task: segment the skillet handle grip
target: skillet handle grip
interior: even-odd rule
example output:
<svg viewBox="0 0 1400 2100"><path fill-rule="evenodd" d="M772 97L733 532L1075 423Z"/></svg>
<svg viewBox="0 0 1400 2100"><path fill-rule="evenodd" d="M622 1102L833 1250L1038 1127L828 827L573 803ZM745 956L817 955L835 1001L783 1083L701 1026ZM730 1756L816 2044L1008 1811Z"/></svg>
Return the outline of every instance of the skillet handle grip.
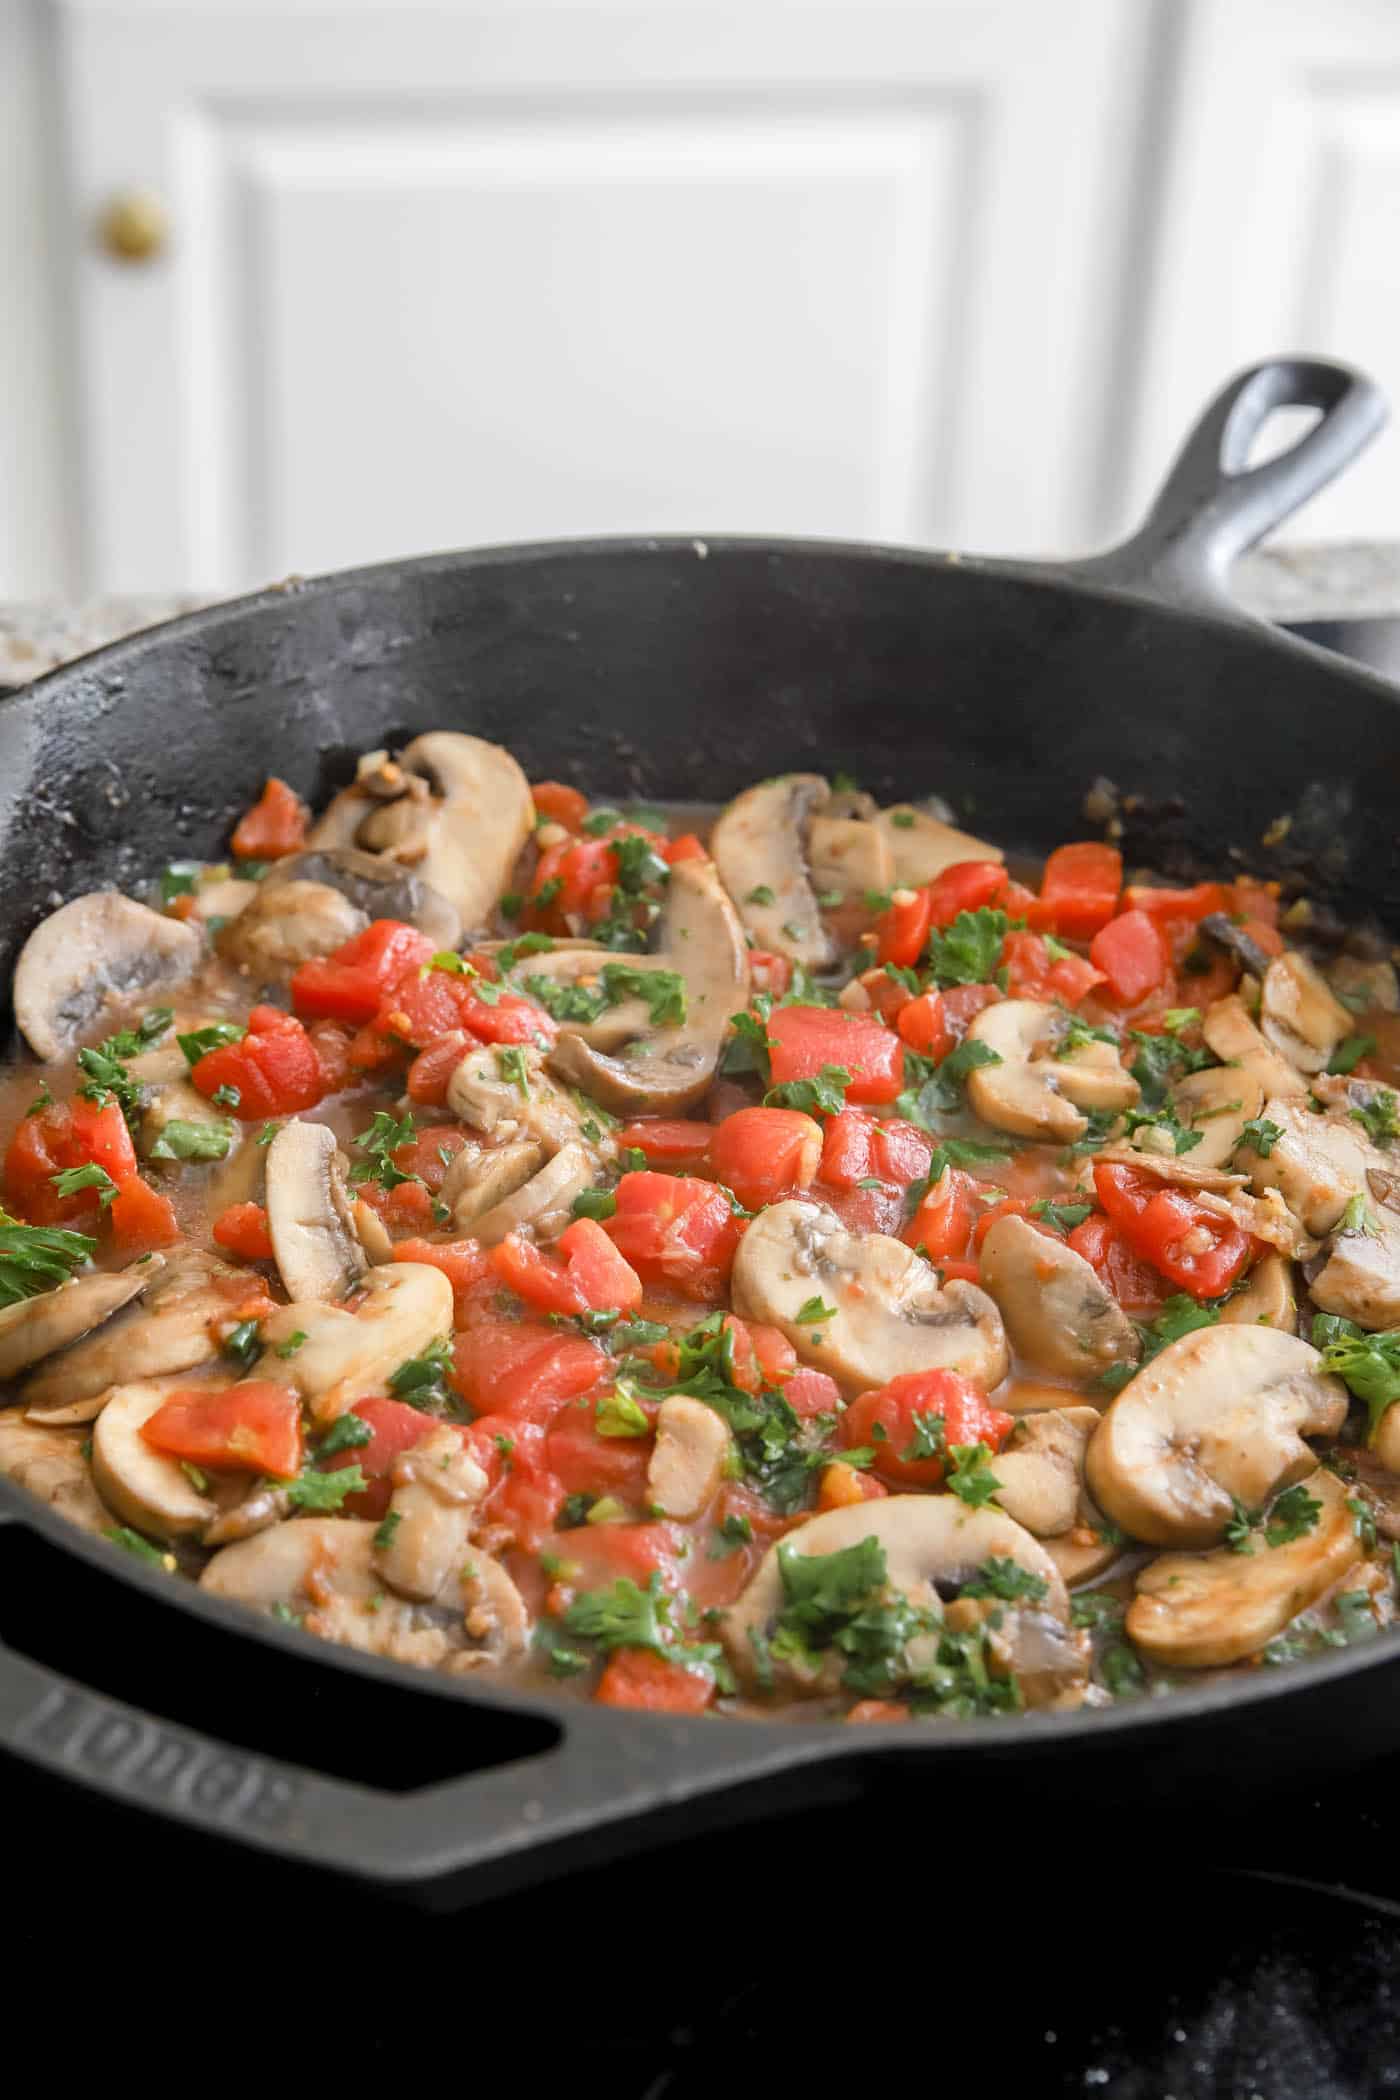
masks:
<svg viewBox="0 0 1400 2100"><path fill-rule="evenodd" d="M556 1739L535 1754L412 1791L392 1793L341 1781L216 1740L90 1690L15 1651L0 1647L0 1750L125 1806L147 1810L199 1832L385 1888L424 1891L469 1876L468 1899L493 1895L528 1877L617 1852L670 1822L686 1835L733 1814L732 1789L744 1788L743 1814L761 1813L793 1766L822 1760L812 1731L581 1708L564 1722L550 1716ZM374 1685L365 1683L367 1745L372 1756ZM836 1799L846 1791L834 1772L823 1791Z"/></svg>
<svg viewBox="0 0 1400 2100"><path fill-rule="evenodd" d="M1385 425L1389 411L1384 394L1366 375L1341 362L1309 358L1277 358L1245 368L1224 386L1187 438L1143 524L1127 541L1099 556L1069 565L1077 576L1144 594L1186 609L1240 612L1228 595L1227 578L1233 560L1285 520L1343 470ZM1274 410L1306 406L1320 411L1320 421L1286 450L1252 469L1245 465L1253 441Z"/></svg>

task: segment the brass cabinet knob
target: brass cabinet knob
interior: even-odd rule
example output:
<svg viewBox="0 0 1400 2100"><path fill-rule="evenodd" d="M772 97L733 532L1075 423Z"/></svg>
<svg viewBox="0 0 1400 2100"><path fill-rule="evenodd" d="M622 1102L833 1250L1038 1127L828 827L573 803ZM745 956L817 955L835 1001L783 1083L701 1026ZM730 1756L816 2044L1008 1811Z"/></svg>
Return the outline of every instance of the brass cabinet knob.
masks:
<svg viewBox="0 0 1400 2100"><path fill-rule="evenodd" d="M102 210L98 223L99 238L108 256L121 262L142 263L156 259L166 247L169 235L168 217L162 201L151 192L134 188L114 193Z"/></svg>

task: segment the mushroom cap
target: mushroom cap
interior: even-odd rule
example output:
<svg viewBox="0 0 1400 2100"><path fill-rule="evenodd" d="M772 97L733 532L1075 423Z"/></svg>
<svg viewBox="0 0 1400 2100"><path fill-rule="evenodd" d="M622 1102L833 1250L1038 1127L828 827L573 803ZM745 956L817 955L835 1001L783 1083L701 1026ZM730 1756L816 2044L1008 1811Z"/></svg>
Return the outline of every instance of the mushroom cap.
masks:
<svg viewBox="0 0 1400 2100"><path fill-rule="evenodd" d="M264 880L255 899L222 929L215 940L221 956L261 982L285 976L309 960L329 956L370 924L368 918L338 889L320 881L284 878L280 881Z"/></svg>
<svg viewBox="0 0 1400 2100"><path fill-rule="evenodd" d="M141 994L164 990L194 970L203 950L199 932L115 891L98 891L73 900L42 921L27 938L14 970L13 999L17 1026L37 1055L45 1060L61 1057L87 1036L101 1033L119 1005Z"/></svg>
<svg viewBox="0 0 1400 2100"><path fill-rule="evenodd" d="M27 1420L19 1408L0 1410L0 1475L90 1532L104 1533L111 1529L112 1515L96 1491L88 1463L82 1454L83 1430L49 1427Z"/></svg>
<svg viewBox="0 0 1400 2100"><path fill-rule="evenodd" d="M339 1300L366 1265L365 1254L352 1221L352 1209L345 1186L342 1159L334 1132L325 1125L294 1119L281 1124L268 1149L266 1164L266 1206L269 1231L279 1274L291 1300Z"/></svg>
<svg viewBox="0 0 1400 2100"><path fill-rule="evenodd" d="M1400 1218L1388 1208L1371 1205L1365 1228L1337 1233L1332 1240L1323 1267L1311 1273L1310 1292L1315 1305L1325 1313L1338 1314L1373 1332L1400 1326Z"/></svg>
<svg viewBox="0 0 1400 2100"><path fill-rule="evenodd" d="M731 1016L747 1003L749 979L748 952L739 922L713 863L705 858L678 862L671 870L659 933L663 948L683 961L687 1006L685 1022L672 1026L648 1026L622 1057L596 1050L576 1031L564 1026L548 1059L551 1068L611 1110L632 1114L651 1112L682 1114L700 1099L712 1082ZM646 970L649 960L640 957L636 967Z"/></svg>
<svg viewBox="0 0 1400 2100"><path fill-rule="evenodd" d="M1267 1042L1303 1073L1323 1071L1338 1044L1352 1029L1351 1017L1317 969L1299 952L1288 951L1270 961L1261 986L1260 1029Z"/></svg>
<svg viewBox="0 0 1400 2100"><path fill-rule="evenodd" d="M415 738L399 757L403 770L427 777L440 802L417 868L424 881L449 901L468 930L484 925L509 882L517 860L533 829L534 809L528 782L516 760L502 747L459 731L434 731Z"/></svg>
<svg viewBox="0 0 1400 2100"><path fill-rule="evenodd" d="M390 918L412 923L443 950L456 949L463 928L459 911L416 872L391 859L347 845L310 849L276 863L262 881L263 890L293 881L306 881L324 885L340 892L367 920Z"/></svg>
<svg viewBox="0 0 1400 2100"><path fill-rule="evenodd" d="M1155 1558L1138 1574L1136 1595L1123 1623L1130 1638L1150 1658L1166 1667L1201 1668L1228 1666L1257 1653L1301 1612L1317 1602L1363 1555L1343 1483L1321 1468L1303 1479L1307 1492L1323 1504L1315 1527L1300 1537L1278 1546L1257 1545L1250 1555L1222 1549L1204 1553L1170 1554Z"/></svg>
<svg viewBox="0 0 1400 2100"><path fill-rule="evenodd" d="M871 821L855 815L814 814L808 827L807 850L810 884L817 899L835 891L845 904L862 904L867 892L885 893L895 887L894 858L887 832Z"/></svg>
<svg viewBox="0 0 1400 2100"><path fill-rule="evenodd" d="M1060 1009L1042 1002L1014 999L992 1004L974 1017L968 1029L968 1037L996 1053L998 1062L977 1067L968 1074L965 1097L974 1114L993 1127L1028 1138L1067 1143L1079 1138L1088 1126L1086 1118L1061 1089L1066 1068L1052 1057L1034 1054L1052 1041L1063 1019Z"/></svg>
<svg viewBox="0 0 1400 2100"><path fill-rule="evenodd" d="M292 1386L308 1401L317 1420L326 1424L348 1410L357 1398L379 1386L404 1363L421 1354L437 1338L452 1331L453 1291L443 1271L422 1263L391 1262L371 1268L362 1279L356 1311L315 1301L296 1302L280 1307L263 1322L264 1353L257 1374ZM284 1356L277 1353L299 1334L305 1337Z"/></svg>
<svg viewBox="0 0 1400 2100"><path fill-rule="evenodd" d="M474 1221L525 1185L544 1162L544 1152L537 1140L524 1136L490 1148L472 1140L457 1151L447 1169L439 1193L439 1200L452 1214L455 1227L463 1233L473 1228Z"/></svg>
<svg viewBox="0 0 1400 2100"><path fill-rule="evenodd" d="M119 1519L139 1531L168 1540L200 1532L217 1514L217 1504L196 1489L180 1464L152 1448L141 1435L141 1427L170 1397L165 1385L155 1382L139 1382L116 1387L109 1395L92 1433L91 1463L94 1482L101 1497Z"/></svg>
<svg viewBox="0 0 1400 2100"><path fill-rule="evenodd" d="M604 1133L595 1142L582 1139L582 1125L588 1113L546 1073L541 1052L532 1046L523 1046L509 1073L503 1068L497 1046L477 1044L471 1037L462 1038L469 1047L451 1075L447 1088L447 1105L463 1124L503 1142L521 1136L535 1140L548 1158L570 1143L587 1143L593 1157L615 1157L617 1145ZM525 1091L515 1074L524 1071Z"/></svg>
<svg viewBox="0 0 1400 2100"><path fill-rule="evenodd" d="M1008 1363L1005 1334L994 1302L976 1286L957 1280L940 1287L934 1268L899 1241L879 1233L849 1234L827 1210L792 1198L767 1208L748 1226L735 1259L732 1286L733 1306L741 1315L779 1327L804 1361L830 1373L850 1394L881 1386L902 1373L940 1368L957 1370L988 1390L1000 1382ZM815 1296L835 1308L832 1318L815 1321L799 1317Z"/></svg>
<svg viewBox="0 0 1400 2100"><path fill-rule="evenodd" d="M917 889L930 883L948 867L964 861L1004 861L1003 850L942 821L916 805L904 803L882 810L875 820L888 839L894 862L894 884Z"/></svg>
<svg viewBox="0 0 1400 2100"><path fill-rule="evenodd" d="M161 1255L155 1255L117 1272L101 1272L81 1276L50 1290L0 1309L0 1380L10 1380L29 1367L84 1336L145 1291L164 1267Z"/></svg>
<svg viewBox="0 0 1400 2100"><path fill-rule="evenodd" d="M1349 1396L1341 1380L1322 1373L1320 1353L1298 1338L1268 1328L1221 1324L1192 1332L1172 1343L1138 1373L1112 1401L1089 1445L1086 1466L1088 1489L1110 1518L1136 1539L1161 1546L1208 1547L1222 1540L1236 1500L1253 1509L1313 1469L1316 1459L1303 1437L1336 1435L1346 1417Z"/></svg>
<svg viewBox="0 0 1400 2100"><path fill-rule="evenodd" d="M1071 1406L1022 1415L1016 1423L1004 1448L995 1456L995 1473L1001 1484L996 1495L997 1505L1036 1537L1048 1539L1064 1535L1076 1525L1082 1500L1084 1460L1088 1442L1100 1419L1098 1411L1089 1406Z"/></svg>
<svg viewBox="0 0 1400 2100"><path fill-rule="evenodd" d="M784 955L808 969L824 969L835 960L835 945L823 923L806 865L807 831L812 814L826 805L831 792L821 775L794 773L756 784L731 801L714 824L709 847L723 884L756 947Z"/></svg>
<svg viewBox="0 0 1400 2100"><path fill-rule="evenodd" d="M721 1417L703 1402L686 1395L672 1395L662 1401L656 1416L654 1447L648 1463L647 1480L649 1501L663 1516L689 1522L702 1514L720 1487L724 1462L730 1447L729 1430Z"/></svg>
<svg viewBox="0 0 1400 2100"><path fill-rule="evenodd" d="M1138 1331L1089 1263L1064 1241L1040 1231L1019 1217L1009 1215L994 1223L983 1240L980 1269L981 1284L996 1303L1015 1354L1041 1371L1075 1378L1101 1372L1112 1364L1136 1361L1142 1350Z"/></svg>
<svg viewBox="0 0 1400 2100"><path fill-rule="evenodd" d="M1277 1252L1271 1251L1256 1262L1249 1271L1243 1288L1235 1293L1221 1310L1221 1323L1251 1326L1263 1325L1288 1334L1297 1333L1298 1309L1292 1262Z"/></svg>
<svg viewBox="0 0 1400 2100"><path fill-rule="evenodd" d="M158 1378L210 1362L219 1355L210 1324L228 1316L230 1300L220 1283L246 1280L231 1266L203 1249L179 1246L168 1253L154 1275L140 1304L132 1305L46 1363L24 1385L22 1396L34 1420L68 1422L89 1420L101 1410L107 1390L121 1383Z"/></svg>
<svg viewBox="0 0 1400 2100"><path fill-rule="evenodd" d="M471 1535L479 1503L488 1490L488 1478L454 1427L432 1424L426 1417L422 1441L400 1454L394 1465L389 1513L398 1519L385 1543L375 1542L375 1564L383 1578L401 1595L424 1602L436 1601L447 1585L460 1579L464 1560L470 1557Z"/></svg>
<svg viewBox="0 0 1400 2100"><path fill-rule="evenodd" d="M471 1234L485 1246L495 1246L511 1232L529 1228L536 1238L555 1238L570 1223L572 1201L584 1190L595 1185L596 1163L582 1145L571 1143L564 1146L528 1179L506 1194L470 1222ZM454 1213L454 1223L465 1230L460 1205Z"/></svg>
<svg viewBox="0 0 1400 2100"><path fill-rule="evenodd" d="M1275 1051L1259 1031L1239 994L1231 994L1208 1007L1201 1024L1205 1043L1224 1064L1241 1067L1258 1079L1267 1097L1301 1095L1307 1092L1307 1083L1295 1066Z"/></svg>
<svg viewBox="0 0 1400 2100"><path fill-rule="evenodd" d="M1391 1172L1388 1157L1370 1142L1360 1125L1346 1115L1316 1115L1300 1099L1274 1098L1267 1101L1262 1114L1281 1131L1266 1158L1245 1147L1239 1149L1239 1165L1248 1172L1251 1187L1258 1195L1277 1188L1285 1204L1308 1233L1321 1237L1335 1228L1352 1197L1368 1193L1368 1172Z"/></svg>
<svg viewBox="0 0 1400 2100"><path fill-rule="evenodd" d="M1179 1123L1199 1133L1200 1143L1191 1149L1191 1158L1200 1166L1225 1166L1234 1156L1246 1123L1262 1115L1265 1091L1259 1078L1246 1069L1223 1066L1203 1069L1181 1079L1171 1090L1172 1109Z"/></svg>

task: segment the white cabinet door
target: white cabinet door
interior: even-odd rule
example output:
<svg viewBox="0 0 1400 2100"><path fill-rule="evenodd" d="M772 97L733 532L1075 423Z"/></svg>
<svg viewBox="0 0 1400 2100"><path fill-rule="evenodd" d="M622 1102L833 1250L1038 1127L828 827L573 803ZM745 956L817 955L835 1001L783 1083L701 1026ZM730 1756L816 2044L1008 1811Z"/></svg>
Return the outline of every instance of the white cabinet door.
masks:
<svg viewBox="0 0 1400 2100"><path fill-rule="evenodd" d="M1335 355L1361 365L1382 382L1400 409L1400 3L1390 0L1192 0L1177 17L1185 43L1152 296L1145 309L1136 434L1115 508L1120 523L1147 498L1191 415L1233 368L1276 351ZM1334 488L1309 505L1292 531L1293 537L1394 536L1400 527L1400 431L1392 428Z"/></svg>
<svg viewBox="0 0 1400 2100"><path fill-rule="evenodd" d="M237 0L187 0L179 11L131 0L51 0L60 12L85 448L89 580L104 587L221 587L445 545L592 532L765 530L1047 550L1094 536L1109 264L1118 235L1125 101L1141 78L1142 11L1101 0L924 0L924 4L586 5L240 5ZM87 236L105 197L130 184L158 193L173 229L167 254L142 266L113 262Z"/></svg>

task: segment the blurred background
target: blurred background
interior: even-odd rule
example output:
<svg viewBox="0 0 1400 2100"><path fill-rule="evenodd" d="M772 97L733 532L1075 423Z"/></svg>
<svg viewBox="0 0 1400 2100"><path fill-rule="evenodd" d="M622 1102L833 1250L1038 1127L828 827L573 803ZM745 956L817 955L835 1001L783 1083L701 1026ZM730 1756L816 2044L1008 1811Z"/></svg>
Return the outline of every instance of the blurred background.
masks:
<svg viewBox="0 0 1400 2100"><path fill-rule="evenodd" d="M1361 362L1400 398L1400 13L1394 0L582 0L0 0L0 597L145 590L211 592L434 547L590 532L772 530L1048 554L1105 544L1139 509L1192 416L1231 368L1269 350L1323 351ZM1400 535L1400 437L1390 435L1305 515L1308 538Z"/></svg>

